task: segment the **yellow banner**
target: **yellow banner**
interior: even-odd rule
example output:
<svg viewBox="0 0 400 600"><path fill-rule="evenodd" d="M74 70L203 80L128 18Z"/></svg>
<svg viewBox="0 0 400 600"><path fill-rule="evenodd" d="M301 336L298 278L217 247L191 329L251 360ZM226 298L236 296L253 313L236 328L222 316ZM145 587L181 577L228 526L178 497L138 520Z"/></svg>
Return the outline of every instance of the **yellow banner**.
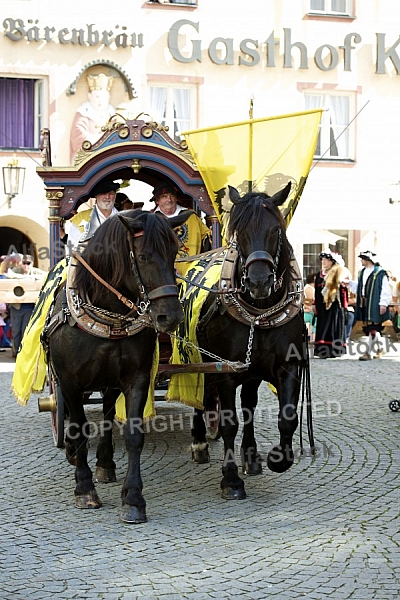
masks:
<svg viewBox="0 0 400 600"><path fill-rule="evenodd" d="M241 195L251 191L264 192L271 196L292 181L291 193L281 209L288 226L299 201L310 170L318 137L322 108L303 112L260 119L252 119L242 122L196 130L183 132L191 153L205 184L222 228L223 235L229 216L231 205L228 194L228 185L237 188Z"/></svg>

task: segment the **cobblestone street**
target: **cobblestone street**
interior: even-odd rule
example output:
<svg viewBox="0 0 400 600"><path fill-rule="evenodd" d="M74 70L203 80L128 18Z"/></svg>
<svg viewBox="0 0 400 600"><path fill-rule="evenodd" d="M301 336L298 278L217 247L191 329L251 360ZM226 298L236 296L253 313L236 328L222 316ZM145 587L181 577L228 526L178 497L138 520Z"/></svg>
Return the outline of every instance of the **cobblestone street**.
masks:
<svg viewBox="0 0 400 600"><path fill-rule="evenodd" d="M281 475L270 472L265 466L262 476L244 477L248 499L237 502L222 501L219 491L222 460L222 441L210 441L211 461L208 465L192 464L190 452L190 409L160 401L156 408L164 418L147 433L141 465L149 522L133 527L119 522L120 494L126 467L126 455L120 429L115 425L115 458L117 465L117 483L96 486L104 506L96 511L78 511L74 506L74 470L53 443L49 413L38 414L36 396L32 396L26 408L18 405L9 389L14 365L8 350L0 355L0 380L3 411L0 416L2 481L1 492L2 519L0 587L2 600L91 599L95 600L176 599L206 600L220 598L292 600L298 598L347 600L392 600L400 596L399 499L400 412L390 411L388 403L399 395L400 344L396 342L382 359L361 363L356 352L339 359L311 361L315 437L318 451L314 460L309 455L307 433L303 424L304 456L299 456L299 434L294 437L298 457L293 468ZM277 400L264 385L257 413L256 435L262 457L278 439ZM88 406L88 421L100 422L100 406ZM96 441L92 439L89 451L90 465L94 469Z"/></svg>

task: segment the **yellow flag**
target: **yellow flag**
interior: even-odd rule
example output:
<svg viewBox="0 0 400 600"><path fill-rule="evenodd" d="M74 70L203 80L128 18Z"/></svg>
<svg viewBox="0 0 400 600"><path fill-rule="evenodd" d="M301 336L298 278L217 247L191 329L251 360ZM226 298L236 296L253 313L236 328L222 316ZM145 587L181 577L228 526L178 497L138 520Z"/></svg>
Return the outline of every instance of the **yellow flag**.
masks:
<svg viewBox="0 0 400 600"><path fill-rule="evenodd" d="M250 191L264 192L271 196L291 182L292 186L290 195L281 209L288 226L298 204L311 167L319 132L322 108L303 112L258 119L252 119L242 122L196 130L183 132L191 153L205 184L224 234L231 206L227 185L235 186L242 195Z"/></svg>

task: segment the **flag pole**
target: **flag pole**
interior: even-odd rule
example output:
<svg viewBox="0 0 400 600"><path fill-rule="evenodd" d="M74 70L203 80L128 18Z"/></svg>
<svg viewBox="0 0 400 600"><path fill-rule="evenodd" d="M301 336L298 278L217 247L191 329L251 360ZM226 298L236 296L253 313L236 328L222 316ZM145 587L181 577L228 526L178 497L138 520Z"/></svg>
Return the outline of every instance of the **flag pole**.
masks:
<svg viewBox="0 0 400 600"><path fill-rule="evenodd" d="M249 124L249 162L248 169L249 167L248 178L248 193L252 191L252 183L253 179L252 172L252 164L253 142L253 124L251 121ZM253 119L253 112L254 100L252 96L250 100L249 117L250 121L254 120Z"/></svg>

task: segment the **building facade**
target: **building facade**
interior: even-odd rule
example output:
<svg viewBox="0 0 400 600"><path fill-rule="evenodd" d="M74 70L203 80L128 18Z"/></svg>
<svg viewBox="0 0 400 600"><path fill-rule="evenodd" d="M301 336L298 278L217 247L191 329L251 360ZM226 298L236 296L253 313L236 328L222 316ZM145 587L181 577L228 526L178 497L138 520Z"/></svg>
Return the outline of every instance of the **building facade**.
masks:
<svg viewBox="0 0 400 600"><path fill-rule="evenodd" d="M98 1L95 6L74 0L60 6L50 0L5 0L1 3L0 60L0 166L24 167L24 187L15 195L0 193L0 254L6 254L11 246L28 245L39 267L48 269L48 202L35 168L42 165L40 149L42 128L50 129L52 165L75 167L82 142L95 142L110 115L117 113L126 118L142 117L168 126L171 137L179 141L182 131L247 120L251 104L254 119L324 107L315 158L302 198L288 232L305 274L316 269L318 252L327 245L342 254L354 276L360 266L357 255L360 251L376 250L383 265L400 275L400 260L397 254L400 189L395 185L400 178L397 133L400 128L400 39L397 27L397 0L249 0L243 4L226 0L155 1L131 0ZM133 201L148 201L152 190L143 183L126 191Z"/></svg>

